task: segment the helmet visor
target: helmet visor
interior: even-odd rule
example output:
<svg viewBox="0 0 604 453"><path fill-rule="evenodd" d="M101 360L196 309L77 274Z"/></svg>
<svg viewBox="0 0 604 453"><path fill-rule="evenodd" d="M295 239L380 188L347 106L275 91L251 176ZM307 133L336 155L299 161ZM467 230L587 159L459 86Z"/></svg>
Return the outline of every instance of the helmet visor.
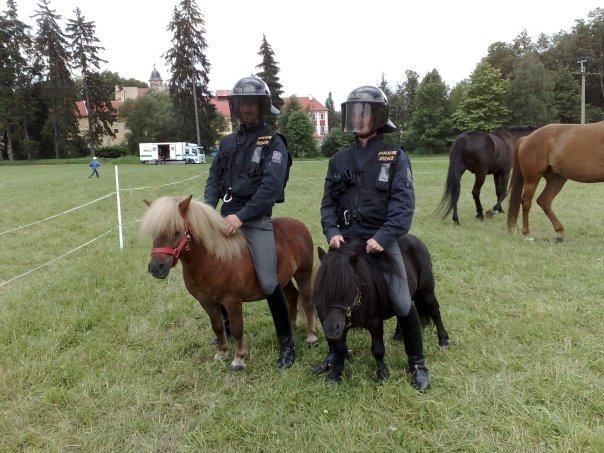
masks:
<svg viewBox="0 0 604 453"><path fill-rule="evenodd" d="M388 119L388 111L386 107L380 104L373 102L350 101L342 104L343 119L342 124L345 132L352 132L361 135L369 134L383 126Z"/></svg>
<svg viewBox="0 0 604 453"><path fill-rule="evenodd" d="M270 111L270 97L266 96L246 95L242 96L230 96L229 101L230 112L232 118L236 118L241 124L252 124L260 122Z"/></svg>

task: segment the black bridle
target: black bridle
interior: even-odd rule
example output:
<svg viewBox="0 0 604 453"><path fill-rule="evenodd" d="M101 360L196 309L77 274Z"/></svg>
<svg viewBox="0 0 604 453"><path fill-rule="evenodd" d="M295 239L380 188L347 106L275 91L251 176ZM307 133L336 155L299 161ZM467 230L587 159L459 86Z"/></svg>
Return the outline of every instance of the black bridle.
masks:
<svg viewBox="0 0 604 453"><path fill-rule="evenodd" d="M334 304L330 307L338 309L344 312L345 316L345 328L351 327L352 321L352 315L355 309L362 304L362 293L361 288L362 284L359 277L357 273L355 272L357 283L357 290L355 298L352 304L348 306L343 305L339 304Z"/></svg>

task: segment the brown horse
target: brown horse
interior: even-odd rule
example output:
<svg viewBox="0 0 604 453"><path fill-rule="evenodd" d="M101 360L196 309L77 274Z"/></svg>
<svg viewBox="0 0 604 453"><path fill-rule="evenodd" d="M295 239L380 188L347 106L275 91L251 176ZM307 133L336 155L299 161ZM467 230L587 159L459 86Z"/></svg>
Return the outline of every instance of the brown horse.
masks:
<svg viewBox="0 0 604 453"><path fill-rule="evenodd" d="M449 167L447 175L443 197L437 210L445 217L453 210L452 221L459 226L457 205L460 194L460 183L463 173L467 170L475 174L475 182L472 193L476 206L476 218L481 220L492 217L495 211L502 213L503 211L501 204L505 198L513 159L513 155L517 140L521 137L529 134L537 128L531 126L508 126L495 129L489 133L477 131L464 132L457 137L451 146ZM492 210L483 213L483 208L480 201L480 192L488 174L493 174L496 189L497 201Z"/></svg>
<svg viewBox="0 0 604 453"><path fill-rule="evenodd" d="M225 359L228 351L221 311L223 305L229 316L231 333L236 341L235 356L230 366L230 371L238 371L245 367L246 348L243 341L242 303L266 298L256 277L244 236L238 231L233 237L226 237L226 222L211 206L192 200L190 196L185 198L163 197L151 202L145 201L149 207L142 220L141 231L153 239L153 248L148 267L150 273L157 278L164 279L177 261L181 260L185 285L190 294L197 299L210 318L211 324L218 341L218 351L214 357L217 361ZM290 315L293 325L296 319L298 294L306 315L308 344L316 344L315 318L311 295L311 285L313 262L313 243L310 233L304 224L293 218L273 218L278 263L277 276L288 298ZM291 283L294 278L298 289Z"/></svg>
<svg viewBox="0 0 604 453"><path fill-rule="evenodd" d="M510 187L510 196L508 218L508 229L512 232L516 227L520 207L522 203L523 219L522 233L529 239L529 212L534 194L541 177L545 177L546 185L537 201L552 223L557 234L556 241L561 242L564 237L564 228L552 210L551 205L553 200L568 179L579 182L592 183L604 181L604 120L597 123L583 125L569 124L553 124L547 125L519 140L514 161L514 165Z"/></svg>

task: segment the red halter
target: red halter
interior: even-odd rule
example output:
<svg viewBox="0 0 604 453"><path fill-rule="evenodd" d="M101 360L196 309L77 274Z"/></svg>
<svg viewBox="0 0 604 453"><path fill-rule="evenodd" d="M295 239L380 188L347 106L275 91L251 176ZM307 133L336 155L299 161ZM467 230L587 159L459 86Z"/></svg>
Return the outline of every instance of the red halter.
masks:
<svg viewBox="0 0 604 453"><path fill-rule="evenodd" d="M172 267L176 265L180 256L190 250L190 241L193 237L192 230L188 220L184 214L183 217L186 229L185 234L181 239L176 247L177 248L161 247L156 247L152 248L151 252L151 256L158 253L168 254L173 256L173 260Z"/></svg>

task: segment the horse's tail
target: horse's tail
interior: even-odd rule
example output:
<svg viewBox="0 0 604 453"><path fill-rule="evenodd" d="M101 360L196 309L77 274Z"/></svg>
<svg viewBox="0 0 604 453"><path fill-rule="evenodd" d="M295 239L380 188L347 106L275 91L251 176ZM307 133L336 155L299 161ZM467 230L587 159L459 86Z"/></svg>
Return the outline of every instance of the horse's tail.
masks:
<svg viewBox="0 0 604 453"><path fill-rule="evenodd" d="M508 230L511 232L517 227L517 220L519 213L523 189L524 179L521 170L518 157L519 148L526 138L527 137L522 137L517 141L513 157L512 173L511 177L509 191L509 201L507 221Z"/></svg>
<svg viewBox="0 0 604 453"><path fill-rule="evenodd" d="M465 136L461 135L452 144L450 152L450 161L443 195L436 212L442 215L443 218L447 216L454 208L457 204L460 193L460 177L458 173L462 165L463 153L466 141Z"/></svg>

